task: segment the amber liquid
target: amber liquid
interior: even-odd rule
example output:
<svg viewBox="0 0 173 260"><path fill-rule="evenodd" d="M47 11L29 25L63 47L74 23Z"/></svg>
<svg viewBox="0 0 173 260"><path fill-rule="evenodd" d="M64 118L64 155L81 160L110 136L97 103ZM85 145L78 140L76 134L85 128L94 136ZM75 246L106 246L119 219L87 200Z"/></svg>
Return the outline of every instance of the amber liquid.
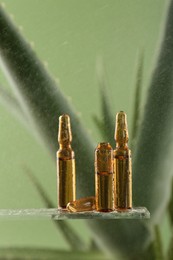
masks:
<svg viewBox="0 0 173 260"><path fill-rule="evenodd" d="M121 209L125 209L132 208L132 177L131 160L130 151L127 151L129 152L125 155L115 155L114 163L115 171L115 177L116 181L115 190L115 207Z"/></svg>
<svg viewBox="0 0 173 260"><path fill-rule="evenodd" d="M75 201L73 201L69 203L68 202L67 209L71 212L76 212L91 211L95 209L95 197L94 197L90 196L92 197L87 197L79 199Z"/></svg>
<svg viewBox="0 0 173 260"><path fill-rule="evenodd" d="M62 208L66 208L67 204L71 201L77 200L76 199L76 189L75 170L75 159L61 159L59 157L57 161L58 165L57 169L59 169L57 174L58 176L58 187L59 191L58 206Z"/></svg>
<svg viewBox="0 0 173 260"><path fill-rule="evenodd" d="M96 186L96 210L106 212L111 211L114 209L113 196L113 173L101 172L103 173L96 173L96 178L95 182Z"/></svg>

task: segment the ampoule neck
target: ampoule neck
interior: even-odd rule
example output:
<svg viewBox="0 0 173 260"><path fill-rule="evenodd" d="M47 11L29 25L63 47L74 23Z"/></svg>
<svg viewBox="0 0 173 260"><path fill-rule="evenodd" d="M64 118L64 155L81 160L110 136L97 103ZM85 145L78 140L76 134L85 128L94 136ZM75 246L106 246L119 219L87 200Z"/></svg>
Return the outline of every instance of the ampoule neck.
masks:
<svg viewBox="0 0 173 260"><path fill-rule="evenodd" d="M128 142L124 143L120 143L116 142L116 149L128 149Z"/></svg>
<svg viewBox="0 0 173 260"><path fill-rule="evenodd" d="M71 143L59 143L59 148L62 149L69 149L70 148L71 150Z"/></svg>

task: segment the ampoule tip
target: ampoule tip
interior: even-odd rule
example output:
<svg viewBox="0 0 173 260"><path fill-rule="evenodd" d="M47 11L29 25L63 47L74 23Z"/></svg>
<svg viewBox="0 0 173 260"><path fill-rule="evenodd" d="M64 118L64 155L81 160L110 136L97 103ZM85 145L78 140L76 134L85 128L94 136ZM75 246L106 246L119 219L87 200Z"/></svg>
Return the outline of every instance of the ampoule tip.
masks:
<svg viewBox="0 0 173 260"><path fill-rule="evenodd" d="M70 119L69 115L65 114L64 114L59 117L59 124L58 141L60 143L64 143L68 142L67 143L72 141L72 137L71 128Z"/></svg>

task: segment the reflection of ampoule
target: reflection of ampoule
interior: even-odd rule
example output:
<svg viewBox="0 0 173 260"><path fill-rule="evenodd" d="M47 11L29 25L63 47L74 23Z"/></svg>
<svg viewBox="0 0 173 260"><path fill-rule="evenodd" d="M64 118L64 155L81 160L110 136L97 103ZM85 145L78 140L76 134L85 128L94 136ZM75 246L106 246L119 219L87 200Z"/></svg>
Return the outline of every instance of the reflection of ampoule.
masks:
<svg viewBox="0 0 173 260"><path fill-rule="evenodd" d="M91 211L95 209L95 197L93 196L89 197L87 197L79 199L75 201L69 202L67 205L67 209L71 212L76 212Z"/></svg>
<svg viewBox="0 0 173 260"><path fill-rule="evenodd" d="M96 210L99 211L108 212L106 211L111 211L114 209L113 196L113 150L109 143L100 143L97 147L95 151L95 183L96 203Z"/></svg>
<svg viewBox="0 0 173 260"><path fill-rule="evenodd" d="M128 136L127 119L126 115L124 112L120 111L116 116L116 128L115 132L116 148L114 151L114 159L115 183L115 208L124 209L132 208L132 175L131 156L131 152L128 147Z"/></svg>
<svg viewBox="0 0 173 260"><path fill-rule="evenodd" d="M76 187L75 166L74 152L71 147L72 136L71 131L70 119L68 115L65 114L59 117L59 131L58 135L59 149L57 152L57 169L58 191L58 207L61 208L66 208L68 202L73 201L76 199Z"/></svg>

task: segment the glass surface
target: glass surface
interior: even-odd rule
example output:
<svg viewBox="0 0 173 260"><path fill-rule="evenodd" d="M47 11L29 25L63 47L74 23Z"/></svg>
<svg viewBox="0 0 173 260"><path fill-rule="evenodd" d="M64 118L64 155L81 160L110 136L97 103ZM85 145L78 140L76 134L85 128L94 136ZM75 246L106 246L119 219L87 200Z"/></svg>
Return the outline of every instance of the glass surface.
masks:
<svg viewBox="0 0 173 260"><path fill-rule="evenodd" d="M27 217L31 218L34 217L38 218L45 217L50 218L55 220L76 219L141 219L150 218L150 214L148 210L144 207L137 207L139 208L135 208L121 211L103 212L93 211L77 212L67 212L69 211L54 208L50 209L43 209L45 208L37 209L1 209L0 212L0 219L8 217L11 218L17 217L22 218Z"/></svg>

